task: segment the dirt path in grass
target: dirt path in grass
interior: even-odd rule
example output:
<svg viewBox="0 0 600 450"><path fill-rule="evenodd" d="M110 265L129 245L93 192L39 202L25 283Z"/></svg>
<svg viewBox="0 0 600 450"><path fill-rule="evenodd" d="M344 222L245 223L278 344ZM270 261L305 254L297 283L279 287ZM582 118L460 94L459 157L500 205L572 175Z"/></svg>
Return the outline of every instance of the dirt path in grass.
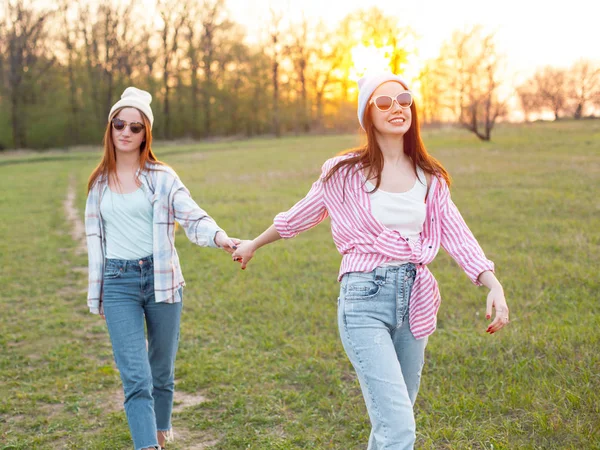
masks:
<svg viewBox="0 0 600 450"><path fill-rule="evenodd" d="M194 431L178 425L177 415L183 412L187 409L207 401L205 397L199 394L191 394L175 390L173 413L174 417L173 424L175 440L171 445L176 448L183 450L204 450L218 443L218 440L210 434L198 431ZM70 176L66 196L63 204L65 217L69 225L69 231L73 240L76 244L75 251L76 255L83 255L87 253L86 238L85 229L82 217L76 206L76 180L74 176ZM112 411L123 411L123 393L121 387L115 391L111 393L107 403ZM73 271L83 271L87 272L87 268L83 267L73 267ZM125 421L124 411L123 413L123 420Z"/></svg>
<svg viewBox="0 0 600 450"><path fill-rule="evenodd" d="M69 183L66 196L63 204L65 216L69 226L69 230L73 241L77 244L75 250L78 255L82 255L87 252L85 228L82 220L76 206L76 180L74 176L69 176Z"/></svg>

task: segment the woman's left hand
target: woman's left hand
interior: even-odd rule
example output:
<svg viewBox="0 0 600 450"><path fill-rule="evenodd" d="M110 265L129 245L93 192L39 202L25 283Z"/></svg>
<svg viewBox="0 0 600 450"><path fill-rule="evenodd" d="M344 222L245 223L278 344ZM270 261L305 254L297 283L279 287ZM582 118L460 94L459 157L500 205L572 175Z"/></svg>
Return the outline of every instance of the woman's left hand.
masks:
<svg viewBox="0 0 600 450"><path fill-rule="evenodd" d="M215 237L215 244L230 254L231 254L235 251L237 247L241 242L241 240L236 238L230 238L224 231L218 231Z"/></svg>
<svg viewBox="0 0 600 450"><path fill-rule="evenodd" d="M495 308L496 312L494 320L487 328L486 332L492 334L499 330L509 323L509 310L505 298L503 290L501 287L494 287L489 291L487 298L487 306L486 317L489 321L492 315L492 309Z"/></svg>

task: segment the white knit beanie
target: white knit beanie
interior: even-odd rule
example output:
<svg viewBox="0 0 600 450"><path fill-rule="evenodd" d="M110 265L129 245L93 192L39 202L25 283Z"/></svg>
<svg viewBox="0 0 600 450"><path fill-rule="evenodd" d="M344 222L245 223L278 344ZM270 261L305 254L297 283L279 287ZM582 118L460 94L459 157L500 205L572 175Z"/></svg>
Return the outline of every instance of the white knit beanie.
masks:
<svg viewBox="0 0 600 450"><path fill-rule="evenodd" d="M376 73L364 76L364 77L358 80L359 93L358 102L358 119L362 128L365 129L364 122L364 116L367 106L369 100L374 91L382 84L389 81L396 81L400 83L408 90L408 84L403 78L390 72L383 72L381 73Z"/></svg>
<svg viewBox="0 0 600 450"><path fill-rule="evenodd" d="M113 105L109 113L108 120L110 121L115 111L120 108L127 107L133 107L138 109L146 116L150 123L150 128L152 128L154 118L150 104L152 100L152 96L149 92L133 87L129 87L124 90L119 101Z"/></svg>

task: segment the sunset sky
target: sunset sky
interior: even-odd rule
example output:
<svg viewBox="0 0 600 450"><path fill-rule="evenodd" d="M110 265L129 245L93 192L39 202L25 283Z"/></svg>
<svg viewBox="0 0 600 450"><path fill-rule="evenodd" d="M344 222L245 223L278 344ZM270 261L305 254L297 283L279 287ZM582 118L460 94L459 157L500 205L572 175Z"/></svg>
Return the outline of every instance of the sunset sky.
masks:
<svg viewBox="0 0 600 450"><path fill-rule="evenodd" d="M536 0L505 0L501 3L482 0L415 0L411 2L383 0L227 0L227 5L235 20L247 27L249 36L260 34L261 26L268 21L270 6L284 11L287 18L301 18L303 12L308 18L319 19L334 24L356 9L376 6L392 16L397 17L400 23L412 27L420 36L417 45L419 55L412 64L418 67L420 60L436 56L441 43L450 37L452 31L476 24L483 24L487 30L496 32L499 49L506 55L507 68L517 84L531 74L537 67L548 65L569 67L576 60L583 57L600 61L600 47L596 35L600 13L600 2L592 0L573 0L566 2L556 2Z"/></svg>

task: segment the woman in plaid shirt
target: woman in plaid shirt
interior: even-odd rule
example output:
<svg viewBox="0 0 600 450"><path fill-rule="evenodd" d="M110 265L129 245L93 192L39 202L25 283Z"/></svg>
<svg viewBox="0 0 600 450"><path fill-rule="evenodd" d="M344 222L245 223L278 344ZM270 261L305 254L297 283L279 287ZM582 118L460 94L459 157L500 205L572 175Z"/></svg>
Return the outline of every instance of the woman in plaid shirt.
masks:
<svg viewBox="0 0 600 450"><path fill-rule="evenodd" d="M178 343L184 281L175 247L175 220L181 225L190 240L200 246L219 247L231 254L239 240L229 238L210 216L193 201L190 194L174 171L156 159L151 149L153 116L150 104L152 96L147 92L129 86L110 111L104 139L104 152L102 160L89 179L85 218L89 263L88 306L91 312L105 316L117 365L122 379L125 397L124 405L135 449L163 449L166 439L172 436L171 417L174 387L174 364ZM148 347L145 340L144 323L148 333Z"/></svg>
<svg viewBox="0 0 600 450"><path fill-rule="evenodd" d="M406 450L414 448L416 435L413 408L419 387L428 336L434 332L440 300L439 286L427 266L442 247L456 260L474 284L489 287L486 316L490 319L494 307L497 315L485 331L495 333L508 323L509 313L502 287L494 275L494 264L488 260L451 199L449 189L450 177L439 161L428 154L421 139L416 109L407 84L403 79L390 73L367 76L359 81L358 119L367 136L367 144L324 162L321 175L307 195L288 211L277 215L272 226L252 241L243 241L232 256L244 269L258 248L282 238L291 238L330 217L333 238L342 260L338 279L341 283L338 305L338 327L344 348L357 373L372 425L368 450Z"/></svg>

